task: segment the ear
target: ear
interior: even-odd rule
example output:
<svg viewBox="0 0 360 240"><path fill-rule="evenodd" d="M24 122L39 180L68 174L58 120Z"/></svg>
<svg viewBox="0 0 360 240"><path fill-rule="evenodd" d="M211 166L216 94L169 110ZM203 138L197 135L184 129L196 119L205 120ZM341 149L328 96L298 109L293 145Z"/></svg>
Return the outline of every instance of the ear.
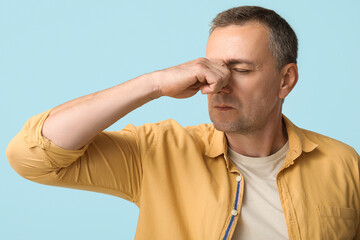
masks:
<svg viewBox="0 0 360 240"><path fill-rule="evenodd" d="M281 74L281 82L279 92L279 98L284 99L292 90L295 86L298 80L298 68L296 64L294 63L289 63L283 67L280 74Z"/></svg>

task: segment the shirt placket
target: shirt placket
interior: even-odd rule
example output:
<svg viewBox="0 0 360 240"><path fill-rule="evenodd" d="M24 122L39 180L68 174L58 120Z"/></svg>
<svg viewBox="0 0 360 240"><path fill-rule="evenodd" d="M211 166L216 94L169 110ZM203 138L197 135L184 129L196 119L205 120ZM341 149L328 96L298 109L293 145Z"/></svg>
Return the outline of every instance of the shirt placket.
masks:
<svg viewBox="0 0 360 240"><path fill-rule="evenodd" d="M232 185L231 189L235 189L235 197L233 197L231 205L232 207L227 218L223 229L220 235L220 240L228 240L232 238L234 231L236 227L241 209L241 205L243 197L244 185L244 179L243 177L235 165L232 163L227 154L227 147L225 137L224 140L224 147L225 151L223 151L223 160L225 160L226 165L228 172L229 175L236 176L234 180L235 180L235 185L232 181L231 184Z"/></svg>
<svg viewBox="0 0 360 240"><path fill-rule="evenodd" d="M289 197L289 193L283 178L283 174L284 174L283 170L293 164L294 163L291 163L281 169L278 174L276 178L276 181L281 204L283 211L288 232L289 238L290 239L297 240L301 240L298 223L295 217L294 208Z"/></svg>
<svg viewBox="0 0 360 240"><path fill-rule="evenodd" d="M229 224L228 222L225 233L223 237L220 239L225 240L231 239L231 235L232 236L237 223L238 216L240 212L241 202L242 199L241 194L242 177L240 173L239 172L237 178L236 176L237 185L236 190L235 199L234 203L233 208L230 213L231 217L230 218Z"/></svg>

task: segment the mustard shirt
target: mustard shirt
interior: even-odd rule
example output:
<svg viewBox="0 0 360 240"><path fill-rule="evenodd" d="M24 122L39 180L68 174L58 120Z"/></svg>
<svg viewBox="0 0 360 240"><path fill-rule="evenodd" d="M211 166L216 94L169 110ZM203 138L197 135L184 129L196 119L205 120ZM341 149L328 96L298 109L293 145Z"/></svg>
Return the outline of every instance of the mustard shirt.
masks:
<svg viewBox="0 0 360 240"><path fill-rule="evenodd" d="M216 130L212 124L201 124L197 126L182 127L172 119L136 127L130 124L120 131L104 131L96 136L93 142L78 150L64 150L41 135L41 128L51 109L29 119L19 133L12 139L7 148L6 155L13 169L24 178L43 184L92 191L117 196L135 203L140 208L135 240L174 240L231 239L238 220L243 198L244 186L243 176L227 156L227 145L224 133ZM353 148L338 141L313 132L298 128L283 116L289 139L289 151L282 166L277 174L276 181L287 228L289 239L333 240L360 239L359 217L360 211L359 156Z"/></svg>

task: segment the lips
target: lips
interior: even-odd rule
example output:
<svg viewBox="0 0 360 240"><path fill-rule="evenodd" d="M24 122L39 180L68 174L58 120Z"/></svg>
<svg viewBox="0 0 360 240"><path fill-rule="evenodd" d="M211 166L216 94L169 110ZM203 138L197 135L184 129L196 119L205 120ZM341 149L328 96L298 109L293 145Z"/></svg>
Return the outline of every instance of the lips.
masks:
<svg viewBox="0 0 360 240"><path fill-rule="evenodd" d="M223 110L221 111L228 110L233 110L238 109L238 105L236 100L228 96L224 95L217 95L219 96L215 96L210 99L209 98L211 108L215 109L216 110Z"/></svg>
<svg viewBox="0 0 360 240"><path fill-rule="evenodd" d="M226 105L222 104L220 105L216 105L213 107L218 108L233 108L229 105Z"/></svg>
<svg viewBox="0 0 360 240"><path fill-rule="evenodd" d="M215 105L214 108L221 111L225 111L234 109L234 108L228 105Z"/></svg>

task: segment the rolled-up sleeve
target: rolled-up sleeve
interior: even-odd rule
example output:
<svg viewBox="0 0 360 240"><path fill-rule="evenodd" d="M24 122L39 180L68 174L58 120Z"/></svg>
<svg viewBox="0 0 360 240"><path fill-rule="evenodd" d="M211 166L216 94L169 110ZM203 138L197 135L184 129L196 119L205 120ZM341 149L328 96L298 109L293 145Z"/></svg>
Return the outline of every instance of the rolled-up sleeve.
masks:
<svg viewBox="0 0 360 240"><path fill-rule="evenodd" d="M51 109L29 119L21 130L10 142L7 148L6 153L9 162L12 167L18 174L27 179L42 184L98 192L117 196L135 203L139 207L139 199L141 191L141 184L143 172L143 162L151 151L152 147L152 143L156 135L155 124L142 127L134 127L131 123L120 131L104 131L98 134L92 142L77 150L70 150L64 149L56 145L41 134L43 125L51 110ZM140 145L141 137L143 141Z"/></svg>

